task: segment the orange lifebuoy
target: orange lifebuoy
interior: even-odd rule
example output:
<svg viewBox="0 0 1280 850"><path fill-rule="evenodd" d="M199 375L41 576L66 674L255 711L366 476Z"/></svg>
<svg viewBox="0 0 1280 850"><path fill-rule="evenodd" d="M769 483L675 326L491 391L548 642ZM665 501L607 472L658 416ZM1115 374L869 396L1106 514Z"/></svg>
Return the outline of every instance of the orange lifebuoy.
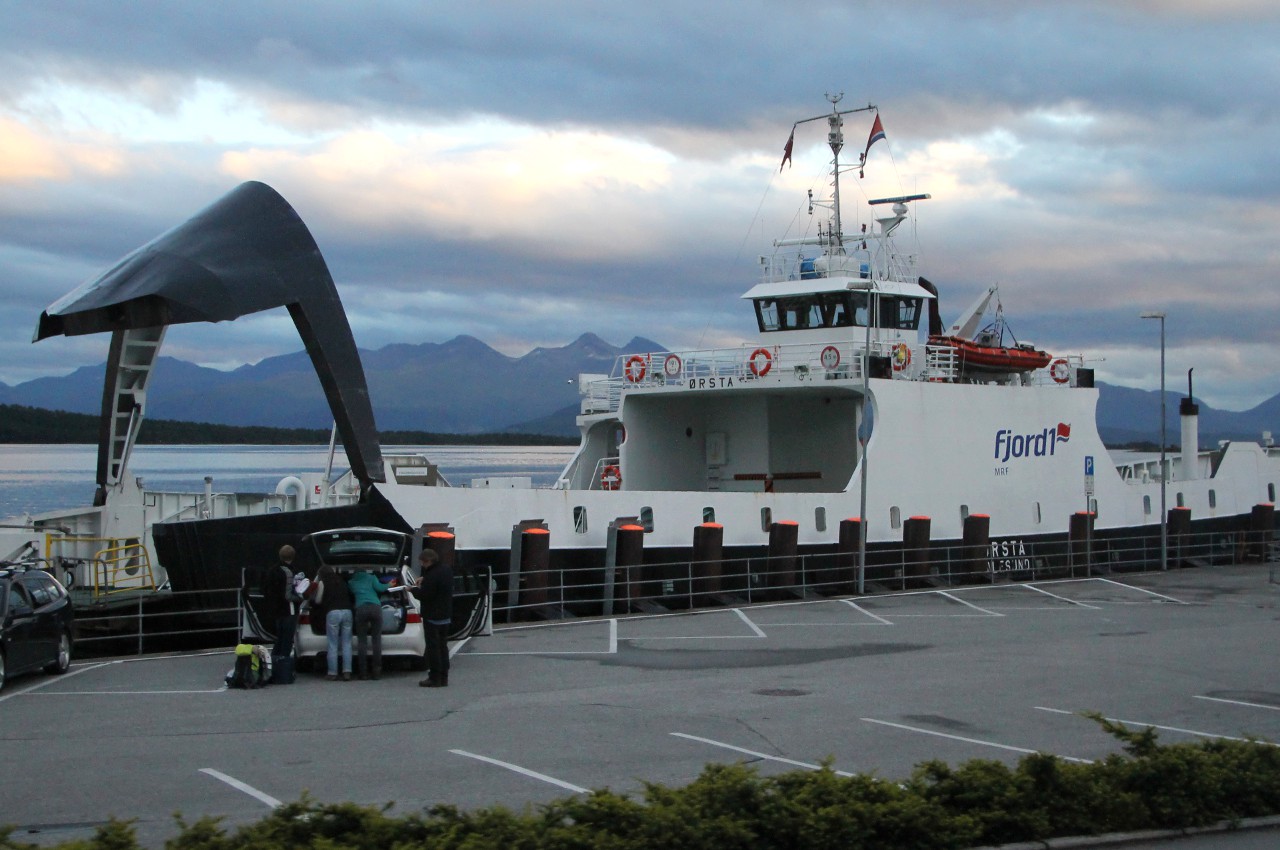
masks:
<svg viewBox="0 0 1280 850"><path fill-rule="evenodd" d="M910 348L904 343L896 343L892 349L892 364L893 370L899 372L905 369L910 365L912 356Z"/></svg>
<svg viewBox="0 0 1280 850"><path fill-rule="evenodd" d="M617 465L606 465L601 472L601 488L604 490L619 490L622 479L620 469Z"/></svg>
<svg viewBox="0 0 1280 850"><path fill-rule="evenodd" d="M772 365L770 352L765 348L761 347L754 350L748 359L748 365L753 375L757 377L762 377L768 374ZM763 355L763 364L757 359Z"/></svg>
<svg viewBox="0 0 1280 850"><path fill-rule="evenodd" d="M663 370L667 377L673 378L679 376L682 370L682 362L680 357L673 353L667 355L664 361Z"/></svg>
<svg viewBox="0 0 1280 850"><path fill-rule="evenodd" d="M626 362L624 369L624 373L628 381L634 383L642 381L646 374L647 368L646 359L638 355L632 355Z"/></svg>
<svg viewBox="0 0 1280 850"><path fill-rule="evenodd" d="M1051 363L1049 369L1051 378L1058 384L1066 384L1070 379L1070 369L1068 361L1064 358L1058 358Z"/></svg>

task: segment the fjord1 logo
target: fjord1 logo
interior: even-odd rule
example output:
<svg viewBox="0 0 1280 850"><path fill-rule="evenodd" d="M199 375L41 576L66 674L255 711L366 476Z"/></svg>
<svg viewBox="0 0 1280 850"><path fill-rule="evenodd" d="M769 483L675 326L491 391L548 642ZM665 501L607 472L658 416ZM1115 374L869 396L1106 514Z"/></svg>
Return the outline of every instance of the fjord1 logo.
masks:
<svg viewBox="0 0 1280 850"><path fill-rule="evenodd" d="M1012 459L1028 457L1042 457L1055 455L1057 444L1069 442L1072 427L1066 423L1058 423L1056 427L1047 427L1038 432L1026 433L1016 433L1008 429L1001 429L996 432L994 447L994 459L1003 464Z"/></svg>

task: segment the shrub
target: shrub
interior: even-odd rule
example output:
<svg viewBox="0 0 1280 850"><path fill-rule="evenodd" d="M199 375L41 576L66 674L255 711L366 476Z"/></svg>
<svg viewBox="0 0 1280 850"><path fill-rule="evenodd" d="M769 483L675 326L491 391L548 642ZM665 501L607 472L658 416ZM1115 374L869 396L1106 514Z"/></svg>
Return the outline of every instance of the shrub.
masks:
<svg viewBox="0 0 1280 850"><path fill-rule="evenodd" d="M765 778L743 765L711 765L683 789L646 783L641 801L604 789L516 812L497 806L465 812L451 806L434 806L419 813L391 817L385 807L315 803L306 796L228 834L217 818L177 819L178 835L166 842L166 850L497 850L775 850L839 850L919 848L937 850L1139 829L1201 826L1224 820L1280 814L1280 750L1266 742L1217 740L1161 746L1153 729L1131 730L1096 715L1089 715L1121 742L1123 751L1091 764L1070 763L1048 754L1028 755L1012 767L992 760L972 760L954 768L938 761L923 762L903 784L868 775L840 776L826 763L817 771L796 771ZM132 821L110 820L91 839L58 844L58 850L139 850ZM0 828L0 850L37 850L36 846L15 841L10 830Z"/></svg>

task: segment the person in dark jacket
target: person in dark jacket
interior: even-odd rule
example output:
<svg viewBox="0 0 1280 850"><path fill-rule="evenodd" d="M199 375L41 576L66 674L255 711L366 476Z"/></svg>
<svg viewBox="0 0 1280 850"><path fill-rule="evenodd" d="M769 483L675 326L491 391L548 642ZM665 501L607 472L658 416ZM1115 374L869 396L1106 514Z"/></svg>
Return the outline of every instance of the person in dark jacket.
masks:
<svg viewBox="0 0 1280 850"><path fill-rule="evenodd" d="M262 582L264 625L274 629L275 641L272 649L273 663L276 658L286 658L292 655L296 628L296 595L294 589L292 564L296 553L292 545L284 545L278 550L279 562L268 570Z"/></svg>
<svg viewBox="0 0 1280 850"><path fill-rule="evenodd" d="M451 567L441 562L436 552L424 547L419 557L422 575L413 591L420 602L426 645L425 660L429 676L418 683L424 687L447 687L450 662L447 640L452 619L453 572Z"/></svg>

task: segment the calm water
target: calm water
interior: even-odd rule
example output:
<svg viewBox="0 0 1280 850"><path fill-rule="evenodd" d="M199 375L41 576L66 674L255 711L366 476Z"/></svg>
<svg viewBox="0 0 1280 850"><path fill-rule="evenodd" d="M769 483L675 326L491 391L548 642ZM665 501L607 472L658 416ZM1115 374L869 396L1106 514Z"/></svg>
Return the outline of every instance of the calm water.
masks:
<svg viewBox="0 0 1280 850"><path fill-rule="evenodd" d="M307 472L324 472L329 447L317 446L137 446L131 460L131 474L142 478L148 489L193 492L203 492L203 477L212 475L214 492L272 492L282 477ZM0 517L90 505L95 490L96 445L0 445ZM427 455L454 486L468 486L472 478L512 475L531 477L535 486L551 484L576 449L572 446L534 447L483 446L424 446L416 447L385 447L386 452L419 451ZM334 457L334 477L349 468L340 448Z"/></svg>

